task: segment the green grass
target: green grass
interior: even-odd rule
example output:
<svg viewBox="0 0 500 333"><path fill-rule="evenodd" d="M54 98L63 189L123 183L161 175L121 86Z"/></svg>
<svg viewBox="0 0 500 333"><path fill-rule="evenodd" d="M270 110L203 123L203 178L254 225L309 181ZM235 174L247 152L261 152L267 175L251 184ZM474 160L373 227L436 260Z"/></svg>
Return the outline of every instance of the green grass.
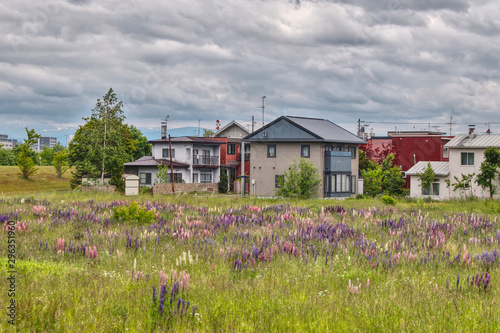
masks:
<svg viewBox="0 0 500 333"><path fill-rule="evenodd" d="M2 191L4 195L12 194L33 193L44 193L58 191L65 191L70 190L69 181L71 177L71 171L69 170L64 174L62 178L57 178L55 168L50 166L39 166L38 172L27 179L24 178L19 175L19 168L16 166L0 166L0 195Z"/></svg>
<svg viewBox="0 0 500 333"><path fill-rule="evenodd" d="M17 332L163 332L168 331L203 332L497 332L500 326L500 270L497 263L488 268L493 286L487 293L466 285L466 276L487 271L479 260L449 264L445 259L420 265L420 258L450 252L450 258L462 253L480 254L498 248L497 234L500 227L496 220L499 203L494 201L456 201L433 203L399 201L394 205L383 204L379 199L313 200L309 201L184 195L126 197L118 194L65 192L39 195L29 199L24 195L11 195L0 201L0 215L18 213L17 220L27 224L26 231L16 231L17 303ZM170 308L171 270L190 273L190 287L175 298L173 312L179 297L197 307L196 314L172 315L167 311L159 315L159 299L154 306L152 299L153 285L159 290L160 272L164 268L168 275L166 308ZM105 221L112 218L113 208L136 200L149 209L153 207L163 220L162 229L158 233L158 220L140 224L135 221ZM335 247L324 239L308 238L308 231L323 223L333 226L341 222L357 232L342 238ZM234 270L235 259L241 258L241 251L261 247L267 236L268 243L262 248L269 249L276 245L273 260L249 262L247 269ZM60 238L75 246L90 244L99 250L99 258L87 258L81 253L58 253L57 245ZM365 241L373 243L381 263L374 269L355 243ZM439 224L445 242L438 248L422 248L422 241L431 242L433 222ZM396 262L389 268L382 267L384 259L407 250L418 256L418 260ZM222 225L217 220L224 212L254 220ZM5 240L0 248L0 276L7 275L7 248ZM305 254L294 256L280 250L286 242L301 246ZM391 230L381 225L381 221L405 219L407 226ZM470 213L487 220L490 224L474 225L467 220ZM325 212L332 206L343 206L347 212L342 214ZM127 271L133 271L150 275L133 281ZM358 292L348 291L349 280L355 284L363 284ZM0 331L13 331L4 318L0 325ZM249 206L277 208L265 212L253 211ZM189 231L186 238L172 236L182 228ZM189 252L193 257L193 263L183 262L183 256ZM0 296L0 307L5 309L9 298ZM460 273L462 290L456 288L457 273ZM227 258L228 248L239 255ZM64 218L59 211L71 214L71 218ZM313 245L319 254L314 261ZM133 246L127 247L127 233ZM46 210L35 214L41 205ZM4 230L1 237L8 239ZM139 244L135 250L136 236Z"/></svg>

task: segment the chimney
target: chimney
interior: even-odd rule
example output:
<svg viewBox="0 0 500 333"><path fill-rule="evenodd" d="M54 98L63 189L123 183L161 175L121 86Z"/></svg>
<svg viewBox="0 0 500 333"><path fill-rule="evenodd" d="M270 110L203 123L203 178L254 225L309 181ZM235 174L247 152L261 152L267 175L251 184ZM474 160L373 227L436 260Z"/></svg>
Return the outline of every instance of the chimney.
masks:
<svg viewBox="0 0 500 333"><path fill-rule="evenodd" d="M469 127L469 139L474 139L476 137L475 132L475 125L468 125Z"/></svg>
<svg viewBox="0 0 500 333"><path fill-rule="evenodd" d="M161 139L165 139L168 137L166 136L167 128L166 123L162 122L161 129Z"/></svg>

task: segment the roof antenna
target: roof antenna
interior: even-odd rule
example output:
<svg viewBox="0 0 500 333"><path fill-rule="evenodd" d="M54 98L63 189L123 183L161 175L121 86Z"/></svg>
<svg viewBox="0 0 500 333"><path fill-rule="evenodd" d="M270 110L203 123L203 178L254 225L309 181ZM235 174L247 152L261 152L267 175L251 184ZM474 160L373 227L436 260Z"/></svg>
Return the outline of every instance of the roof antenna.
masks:
<svg viewBox="0 0 500 333"><path fill-rule="evenodd" d="M262 96L262 107L261 105L262 111L262 126L264 126L264 114L265 108L264 101L266 97L267 96Z"/></svg>

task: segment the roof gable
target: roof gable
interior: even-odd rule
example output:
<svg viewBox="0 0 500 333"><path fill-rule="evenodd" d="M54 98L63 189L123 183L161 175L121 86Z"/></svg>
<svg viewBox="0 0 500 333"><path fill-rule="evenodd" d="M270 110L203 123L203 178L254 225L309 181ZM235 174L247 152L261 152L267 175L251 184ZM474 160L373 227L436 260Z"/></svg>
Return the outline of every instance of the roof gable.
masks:
<svg viewBox="0 0 500 333"><path fill-rule="evenodd" d="M366 142L352 133L333 123L327 120L323 119L299 117L287 116L283 116L244 138L247 141L310 141L333 142L344 143L365 144Z"/></svg>
<svg viewBox="0 0 500 333"><path fill-rule="evenodd" d="M407 171L406 170L406 175L419 175L423 173L427 168L428 167L428 163L430 163L433 170L436 176L447 176L450 174L449 167L449 162L433 161L419 161L418 163L413 166Z"/></svg>
<svg viewBox="0 0 500 333"><path fill-rule="evenodd" d="M317 140L321 138L306 130L302 128L285 117L280 117L280 118L249 135L244 139L249 139L249 141L284 141L307 140Z"/></svg>
<svg viewBox="0 0 500 333"><path fill-rule="evenodd" d="M500 135L496 135L478 134L480 135L475 135L471 137L468 135L457 135L447 143L444 147L447 148L487 148L491 146L493 147L500 148Z"/></svg>

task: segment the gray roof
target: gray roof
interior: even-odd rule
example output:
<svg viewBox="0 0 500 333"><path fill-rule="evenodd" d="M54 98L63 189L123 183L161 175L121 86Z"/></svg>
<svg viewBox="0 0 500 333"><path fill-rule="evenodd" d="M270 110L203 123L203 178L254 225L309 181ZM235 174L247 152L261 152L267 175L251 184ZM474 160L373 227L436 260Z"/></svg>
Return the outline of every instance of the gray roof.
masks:
<svg viewBox="0 0 500 333"><path fill-rule="evenodd" d="M494 147L500 148L500 135L493 135L482 134L478 135L474 135L472 138L467 135L457 135L447 143L444 147L447 148L487 148L491 146Z"/></svg>
<svg viewBox="0 0 500 333"><path fill-rule="evenodd" d="M171 137L171 142L174 143L198 143L212 145L221 145L222 143L211 138L197 137L185 136L181 136L183 137ZM166 138L168 139L163 139L151 140L147 142L149 143L168 143L170 139Z"/></svg>
<svg viewBox="0 0 500 333"><path fill-rule="evenodd" d="M139 166L137 167L144 166L142 167L151 166L156 167L160 165L170 165L170 161L167 159L155 159L151 156L144 156L133 162L124 163L125 166ZM172 165L175 167L180 168L185 167L189 167L189 164L173 161L172 160Z"/></svg>
<svg viewBox="0 0 500 333"><path fill-rule="evenodd" d="M428 163L430 163L433 170L436 176L447 176L450 174L449 167L449 162L427 161L419 161L418 163L413 166L407 171L406 170L406 175L418 175L423 173L427 168L428 167Z"/></svg>
<svg viewBox="0 0 500 333"><path fill-rule="evenodd" d="M218 137L218 135L227 129L232 126L236 126L240 128L244 131L248 133L251 133L252 125L252 121L238 121L234 120L229 123L217 131L214 135L214 137ZM254 131L255 131L262 127L262 123L260 122L254 121L253 124Z"/></svg>
<svg viewBox="0 0 500 333"><path fill-rule="evenodd" d="M246 137L245 140L252 141L252 137L260 132L272 127L276 123L282 120L286 120L293 125L307 132L315 138L308 141L318 141L344 143L361 144L365 144L367 142L352 133L326 119L311 118L291 116L282 116ZM287 141L287 138L281 138L277 140L275 139L272 141Z"/></svg>

